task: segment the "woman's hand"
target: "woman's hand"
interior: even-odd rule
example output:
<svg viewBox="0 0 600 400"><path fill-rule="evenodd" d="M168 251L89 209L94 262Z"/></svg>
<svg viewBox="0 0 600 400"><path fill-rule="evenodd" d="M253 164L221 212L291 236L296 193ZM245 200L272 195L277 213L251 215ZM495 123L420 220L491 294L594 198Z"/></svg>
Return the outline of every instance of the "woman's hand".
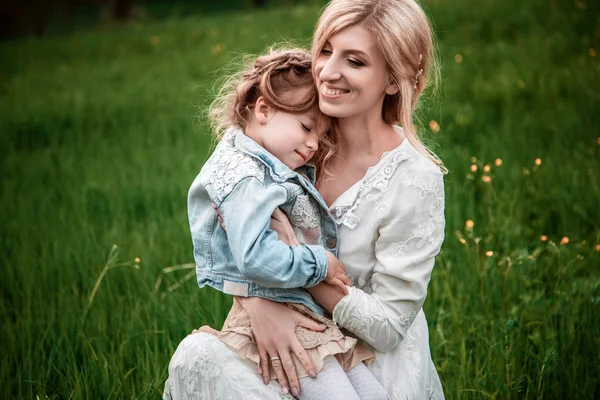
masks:
<svg viewBox="0 0 600 400"><path fill-rule="evenodd" d="M260 357L260 372L266 385L270 382L269 362L271 362L280 385L286 394L291 391L295 396L301 391L297 374L292 358L292 353L300 360L303 366L310 376L316 377L315 368L307 353L296 336L295 327L300 326L316 331L323 331L326 327L291 309L282 304L256 297L238 298L242 306L250 315L252 331L255 337Z"/></svg>
<svg viewBox="0 0 600 400"><path fill-rule="evenodd" d="M330 252L326 251L328 263L328 267L327 274L324 281L330 285L335 287L340 290L343 295L347 295L348 291L347 286L352 286L350 279L346 276L345 272L345 268L343 264Z"/></svg>

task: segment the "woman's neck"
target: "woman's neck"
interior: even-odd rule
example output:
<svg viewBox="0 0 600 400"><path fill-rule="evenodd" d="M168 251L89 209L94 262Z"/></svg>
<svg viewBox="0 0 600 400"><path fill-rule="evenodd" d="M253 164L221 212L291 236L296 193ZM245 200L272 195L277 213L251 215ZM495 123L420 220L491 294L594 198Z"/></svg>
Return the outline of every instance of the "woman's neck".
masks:
<svg viewBox="0 0 600 400"><path fill-rule="evenodd" d="M347 160L357 156L372 156L378 159L385 152L397 147L402 141L403 137L401 137L392 125L385 123L380 115L368 117L364 115L348 118L343 118L338 120L340 132L340 155Z"/></svg>

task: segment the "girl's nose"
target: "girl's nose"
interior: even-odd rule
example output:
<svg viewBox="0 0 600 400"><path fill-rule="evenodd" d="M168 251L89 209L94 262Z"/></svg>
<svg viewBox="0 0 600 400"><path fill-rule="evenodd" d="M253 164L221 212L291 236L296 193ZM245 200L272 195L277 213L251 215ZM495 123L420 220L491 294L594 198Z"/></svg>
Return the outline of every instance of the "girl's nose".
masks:
<svg viewBox="0 0 600 400"><path fill-rule="evenodd" d="M312 151L316 151L318 148L318 137L315 135L310 135L307 139L305 144L307 148L311 150Z"/></svg>

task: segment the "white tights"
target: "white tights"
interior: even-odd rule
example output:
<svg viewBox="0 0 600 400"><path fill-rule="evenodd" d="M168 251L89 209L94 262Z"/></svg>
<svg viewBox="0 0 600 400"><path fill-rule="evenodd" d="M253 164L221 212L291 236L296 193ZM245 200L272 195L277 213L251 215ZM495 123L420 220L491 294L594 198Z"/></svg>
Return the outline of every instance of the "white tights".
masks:
<svg viewBox="0 0 600 400"><path fill-rule="evenodd" d="M363 400L367 399L371 400L388 399L385 390L363 363L359 364L346 373L336 359L332 356L329 356L324 359L324 366L318 374L316 378L305 377L300 379L300 386L301 390L297 398L301 400L335 399L352 400Z"/></svg>

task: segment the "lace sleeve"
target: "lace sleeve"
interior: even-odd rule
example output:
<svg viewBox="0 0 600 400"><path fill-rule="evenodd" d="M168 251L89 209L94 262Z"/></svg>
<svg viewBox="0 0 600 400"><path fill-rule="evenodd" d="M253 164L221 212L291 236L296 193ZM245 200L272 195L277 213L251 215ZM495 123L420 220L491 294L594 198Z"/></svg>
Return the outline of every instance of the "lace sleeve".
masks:
<svg viewBox="0 0 600 400"><path fill-rule="evenodd" d="M375 247L376 263L371 280L372 294L368 294L359 289L354 289L337 304L333 314L335 322L356 334L379 351L389 351L401 341L424 303L435 257L439 253L444 236L444 198L442 174L435 167L422 170L409 169L396 182L397 188L379 229L379 235Z"/></svg>

